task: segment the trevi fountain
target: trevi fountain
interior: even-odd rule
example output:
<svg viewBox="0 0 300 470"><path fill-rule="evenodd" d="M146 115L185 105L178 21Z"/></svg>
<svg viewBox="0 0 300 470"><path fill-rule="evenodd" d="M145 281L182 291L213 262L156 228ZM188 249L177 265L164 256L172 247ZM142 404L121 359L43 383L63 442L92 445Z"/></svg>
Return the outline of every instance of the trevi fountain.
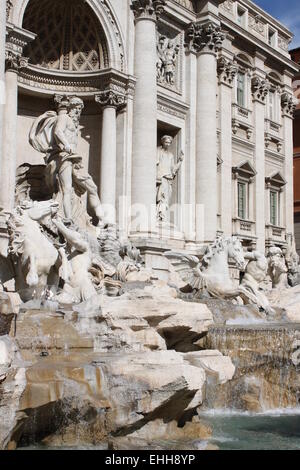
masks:
<svg viewBox="0 0 300 470"><path fill-rule="evenodd" d="M35 446L48 448L89 447L118 449L215 449L214 428L221 425L218 413L225 421L227 412L234 422L243 413L250 421L252 415L263 421L266 412L293 414L300 401L300 285L299 260L292 239L285 253L272 246L266 256L258 251L245 251L237 238L221 236L207 246L202 258L170 250L166 254L172 274L170 282L159 280L154 271L146 268L140 252L131 241L120 236L118 225L106 222L93 178L83 169L76 147L79 121L84 104L80 98L62 96L57 101L57 112L46 112L33 123L29 137L31 146L45 154L44 179L39 180L47 183L47 199L44 188L33 186L23 167L17 176L15 209L11 212L1 211L1 222L9 235L7 256L1 258L2 271L10 272L15 284L15 293L2 286L0 296L0 443L2 450ZM234 267L240 274L240 283L233 279L230 273ZM91 216L87 213L85 195L90 200Z"/></svg>

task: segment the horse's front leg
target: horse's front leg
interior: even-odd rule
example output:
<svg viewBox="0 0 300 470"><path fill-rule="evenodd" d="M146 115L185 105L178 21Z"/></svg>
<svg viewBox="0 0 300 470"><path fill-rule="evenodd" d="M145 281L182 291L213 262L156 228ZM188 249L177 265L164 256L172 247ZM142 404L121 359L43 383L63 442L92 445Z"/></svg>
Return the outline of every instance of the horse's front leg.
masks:
<svg viewBox="0 0 300 470"><path fill-rule="evenodd" d="M29 269L26 279L27 285L30 287L34 287L38 285L39 281L39 279L37 269L36 257L32 254L30 254L28 259Z"/></svg>

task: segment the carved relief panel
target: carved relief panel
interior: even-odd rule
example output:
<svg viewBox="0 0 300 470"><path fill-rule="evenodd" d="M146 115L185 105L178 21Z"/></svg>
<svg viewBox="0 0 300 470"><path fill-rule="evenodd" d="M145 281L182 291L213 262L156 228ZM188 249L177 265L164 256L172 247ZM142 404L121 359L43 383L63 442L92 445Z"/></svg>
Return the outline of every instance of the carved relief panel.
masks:
<svg viewBox="0 0 300 470"><path fill-rule="evenodd" d="M176 30L164 21L159 22L157 36L157 78L158 84L173 91L178 92L182 92L182 72L183 50L183 34L180 30Z"/></svg>

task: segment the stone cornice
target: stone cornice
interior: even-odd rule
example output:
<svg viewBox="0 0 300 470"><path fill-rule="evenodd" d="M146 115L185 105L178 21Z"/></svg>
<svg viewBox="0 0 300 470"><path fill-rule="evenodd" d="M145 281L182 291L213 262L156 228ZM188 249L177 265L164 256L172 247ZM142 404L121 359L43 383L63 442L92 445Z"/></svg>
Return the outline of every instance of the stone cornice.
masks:
<svg viewBox="0 0 300 470"><path fill-rule="evenodd" d="M136 20L146 19L148 20L157 21L158 17L163 13L166 3L166 0L131 0L131 8L134 13Z"/></svg>
<svg viewBox="0 0 300 470"><path fill-rule="evenodd" d="M230 34L235 34L235 36L249 43L262 52L266 56L276 60L282 65L284 64L287 69L294 73L298 70L293 61L286 55L275 49L270 47L267 43L258 37L253 35L245 29L241 29L238 24L233 21L226 16L224 16L220 11L220 18L222 26L229 30Z"/></svg>
<svg viewBox="0 0 300 470"><path fill-rule="evenodd" d="M22 56L24 47L31 41L35 39L36 35L26 30L20 29L9 23L7 24L6 39L5 62L6 70L10 70L16 72L18 72L28 66L28 59L23 57Z"/></svg>
<svg viewBox="0 0 300 470"><path fill-rule="evenodd" d="M189 51L197 53L204 52L216 53L222 46L223 40L225 39L225 35L221 31L221 27L212 22L202 23L196 22L192 22L189 26L186 31L186 35L185 44Z"/></svg>
<svg viewBox="0 0 300 470"><path fill-rule="evenodd" d="M78 74L63 73L51 70L46 70L30 65L21 71L18 76L19 86L29 90L39 90L50 96L56 93L87 95L91 96L105 90L109 87L119 93L126 93L129 99L134 95L135 83L136 81L134 77L123 73L113 68L93 72Z"/></svg>
<svg viewBox="0 0 300 470"><path fill-rule="evenodd" d="M219 78L219 84L223 84L228 86L232 88L235 76L236 76L238 69L237 63L233 60L230 60L224 57L220 57L218 60L217 65L217 70Z"/></svg>
<svg viewBox="0 0 300 470"><path fill-rule="evenodd" d="M252 77L252 84L251 82L252 90L253 100L261 103L264 104L266 103L266 98L268 94L270 87L270 85L268 81L257 76Z"/></svg>

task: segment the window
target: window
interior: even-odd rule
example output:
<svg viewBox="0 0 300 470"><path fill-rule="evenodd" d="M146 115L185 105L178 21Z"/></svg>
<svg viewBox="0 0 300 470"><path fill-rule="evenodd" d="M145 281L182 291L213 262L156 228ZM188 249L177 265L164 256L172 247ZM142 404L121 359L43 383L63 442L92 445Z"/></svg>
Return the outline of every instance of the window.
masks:
<svg viewBox="0 0 300 470"><path fill-rule="evenodd" d="M239 25L244 26L245 26L245 10L244 10L239 7L238 6L237 13L237 21Z"/></svg>
<svg viewBox="0 0 300 470"><path fill-rule="evenodd" d="M269 93L269 119L275 121L276 116L275 101L275 96L276 98L275 92L271 91Z"/></svg>
<svg viewBox="0 0 300 470"><path fill-rule="evenodd" d="M241 107L245 107L245 74L240 72L237 75L237 104Z"/></svg>
<svg viewBox="0 0 300 470"><path fill-rule="evenodd" d="M275 41L276 37L275 35L275 31L269 28L268 33L268 43L270 46L275 47Z"/></svg>
<svg viewBox="0 0 300 470"><path fill-rule="evenodd" d="M279 211L279 193L276 191L271 190L270 193L270 223L275 226L278 226L279 224L279 219L278 215Z"/></svg>
<svg viewBox="0 0 300 470"><path fill-rule="evenodd" d="M247 219L247 183L242 182L238 182L238 217L241 219Z"/></svg>

